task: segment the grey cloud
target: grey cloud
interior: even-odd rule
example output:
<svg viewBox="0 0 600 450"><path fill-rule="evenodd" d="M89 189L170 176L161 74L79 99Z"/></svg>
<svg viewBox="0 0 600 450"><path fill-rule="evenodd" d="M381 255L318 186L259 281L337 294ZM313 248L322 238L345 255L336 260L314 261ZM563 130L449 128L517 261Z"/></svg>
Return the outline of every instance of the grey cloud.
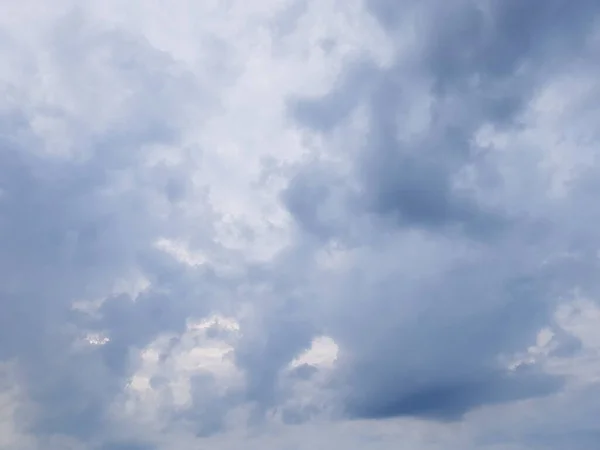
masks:
<svg viewBox="0 0 600 450"><path fill-rule="evenodd" d="M231 392L223 396L215 395L215 380L212 374L207 373L194 376L191 381L191 391L192 401L189 408L180 413L175 413L171 418L172 423L187 423L195 435L199 437L206 437L225 430L226 426L225 421L226 416L231 407L239 403L239 395L235 392Z"/></svg>
<svg viewBox="0 0 600 450"><path fill-rule="evenodd" d="M547 5L517 2L464 3L450 7L434 1L406 7L381 1L369 3L374 15L384 22L392 40L416 17L419 21L414 48L401 54L391 67L373 70L373 64L360 61L349 66L339 85L321 99L292 100L290 113L300 125L327 137L347 125L350 114L359 104L368 106L370 132L354 164L354 179L340 184L341 171L326 164L301 168L285 194L288 208L303 232L329 240L344 240L353 226L371 216L371 227L357 240L346 243L370 257L355 259L351 270L330 280L338 288L322 291L321 301L335 304L325 308L329 315L317 319L343 349L337 374L348 386L340 391L340 402L347 404L349 415L360 417L407 415L456 418L482 405L548 394L561 388L561 380L541 374L512 374L499 366L498 358L531 345L538 330L550 322L558 301L576 286L590 293L598 291L595 279L596 259L586 251L584 242L597 242L593 234L573 229L561 210L565 204L580 205L587 194L575 191L561 206L548 204L543 190L533 192L540 204L495 203L490 193L503 191L510 183L495 166L495 156L473 142L476 131L487 123L512 132L522 129L521 114L545 80L586 53L586 46L599 10L595 3L551 2ZM428 119L420 132L407 129L410 112L431 99ZM482 177L474 191L456 186L458 177L466 167L476 170ZM339 199L326 221L328 199L334 191ZM574 250L578 256L560 261L559 254ZM531 179L544 176L539 170L522 176ZM597 210L588 202L584 214ZM463 259L465 249L477 249ZM576 218L581 214L569 208Z"/></svg>
<svg viewBox="0 0 600 450"><path fill-rule="evenodd" d="M285 37L295 30L298 26L298 22L304 15L308 9L310 3L306 0L294 0L279 13L272 22L272 26L275 31L275 36L279 38Z"/></svg>
<svg viewBox="0 0 600 450"><path fill-rule="evenodd" d="M290 294L286 294L284 290L277 290L273 301L278 305L258 319L262 330L258 330L238 345L236 349L236 361L239 367L247 372L247 384L245 392L247 399L255 405L259 416L279 402L285 395L281 390L278 379L281 368L285 367L296 356L310 346L311 340L315 333L314 325L310 323L302 313L302 299ZM269 329L268 333L261 331Z"/></svg>
<svg viewBox="0 0 600 450"><path fill-rule="evenodd" d="M342 120L348 116L361 100L363 96L368 94L374 82L380 75L370 60L360 60L351 63L342 74L338 84L328 93L318 100L297 98L289 100L291 112L296 120L311 128L326 132L331 130Z"/></svg>
<svg viewBox="0 0 600 450"><path fill-rule="evenodd" d="M548 432L541 432L536 436L529 436L522 439L528 443L526 448L534 450L571 448L574 450L592 450L596 449L600 440L600 432L595 429L582 429L564 433Z"/></svg>
<svg viewBox="0 0 600 450"><path fill-rule="evenodd" d="M510 218L501 218L501 211L489 211L452 187L453 178L460 169L471 163L487 171L487 183L496 183L493 169L472 142L472 134L477 127L489 122L502 126L514 126L520 112L546 74L568 63L572 50L583 44L593 23L595 4L589 2L573 7L569 2L557 1L543 6L518 2L462 2L459 7L444 5L440 2L426 2L418 8L408 4L401 7L393 2L370 2L372 12L382 20L389 19L396 10L401 17L405 8L408 16L397 24L399 28L411 25L412 9L419 9L415 55L399 61L390 68L376 71L372 63L359 61L352 64L333 91L319 100L294 101L293 115L302 124L316 130L327 131L340 124L360 101L369 104L371 131L363 156L357 163L358 176L362 183L367 207L383 213L396 213L403 223L427 226L448 223L465 227L474 233L501 229ZM435 95L430 113L432 122L424 135L405 142L398 142L399 128L419 101L426 102L418 95ZM414 85L426 87L415 94L412 90ZM297 194L308 202L309 195Z"/></svg>
<svg viewBox="0 0 600 450"><path fill-rule="evenodd" d="M371 419L406 416L421 417L445 421L461 419L467 412L482 405L547 395L554 392L564 385L560 377L551 377L544 374L534 374L526 376L493 375L481 380L467 378L456 383L448 382L437 382L432 386L426 386L422 388L411 388L407 394L398 398L394 395L385 394L380 397L374 396L362 399L357 402L350 401L347 410L352 417L367 418Z"/></svg>
<svg viewBox="0 0 600 450"><path fill-rule="evenodd" d="M109 443L111 444L106 444L102 446L99 450L152 450L156 448L156 446L147 444L129 443Z"/></svg>
<svg viewBox="0 0 600 450"><path fill-rule="evenodd" d="M316 367L312 365L304 363L293 370L291 375L293 379L296 377L300 379L305 380L309 379L312 375L318 371Z"/></svg>
<svg viewBox="0 0 600 450"><path fill-rule="evenodd" d="M356 199L353 192L349 191L347 180L315 162L304 167L299 173L295 174L282 194L282 201L288 210L294 217L299 228L305 232L324 241L330 240L334 235L339 239L344 232L347 225L345 221L355 208ZM351 235L347 233L346 239L350 239Z"/></svg>
<svg viewBox="0 0 600 450"><path fill-rule="evenodd" d="M177 71L176 64L138 39L116 32L96 32L83 15L75 14L67 17L50 36L52 44L49 58L70 73L64 77L70 83L91 82L105 74L93 66L95 57L108 57L104 63L115 70L115 92L103 94L120 96L128 88L131 99L120 104L117 113L123 116L114 123L102 124L105 130L91 131L95 124L81 125L80 139L72 150L83 157L68 158L45 154L31 124L31 111L67 122L69 127L77 128L78 117L58 104L44 111L38 105L13 111L2 118L3 140L0 150L0 216L1 279L0 302L0 353L2 360L16 358L27 393L41 410L33 429L45 434L61 433L88 438L101 434L110 422L108 408L124 385L129 372L130 350L143 347L164 331L184 330L188 317L204 315L211 296L210 288L201 285L213 275L194 273L179 262L170 261L154 247L154 241L190 225L181 220L180 202L186 197L185 183L176 180L189 178L187 169L181 165L159 170L144 169L145 149L152 145L168 144L179 147L180 108L203 100L202 91ZM134 300L127 295L110 297L114 280L129 277L138 270L152 281L151 289ZM111 342L95 349L77 350L73 342L89 329L108 333ZM72 312L72 302L106 298L97 319ZM210 230L210 212L204 222L194 221L195 228ZM169 216L161 219L156 208L169 208Z"/></svg>
<svg viewBox="0 0 600 450"><path fill-rule="evenodd" d="M125 31L101 32L81 12L68 15L49 36L47 57L56 77L74 89L55 86L58 95L81 95L82 111L47 99L36 103L27 94L0 115L0 361L16 360L23 388L38 412L29 431L38 436L67 435L109 450L155 448L143 439L115 440L112 410L146 346L163 333L180 335L189 319L250 304L252 313L242 319L232 359L245 376L245 385L219 393L212 373L195 374L190 381L191 402L179 410L158 411L161 426L206 438L227 429L232 409L251 406L251 426L277 413L285 424L301 424L322 413L322 404L288 402L297 383L309 383L321 373L317 366L303 365L288 373L282 370L319 335L330 335L341 348L324 398L335 400L323 408L350 419L380 419L399 416L441 421L463 420L476 410L524 399L539 399L564 389L564 378L546 374L538 364L509 371L505 361L534 343L538 330L553 324L553 312L576 289L591 296L598 293L597 164L571 182L563 199L548 198L546 175L534 151L525 147L513 161L473 139L484 124L512 134L527 128L522 115L541 86L595 51L589 38L600 8L593 0L577 2L461 1L450 6L442 1L402 2L375 0L364 3L400 49L391 65L382 68L364 56L348 63L331 91L320 98L289 98L289 116L303 133L319 134L335 158L317 156L298 166L279 199L293 220L292 242L269 262L243 263L240 272L225 274L214 267L190 267L154 248L156 238L183 238L222 257L231 255L214 240L216 215L207 196L193 191L191 148L180 164L146 166L147 152L157 145L183 150L182 127L201 122L218 103L202 84L165 53ZM33 125L35 115L52 118L74 131L73 156L48 155ZM597 438L594 427L573 418L570 433L530 435L521 431L519 444L538 446L574 439L584 450ZM280 38L295 29L309 2L297 1L276 21ZM355 142L344 141L344 134L356 111L365 112L368 132L358 151ZM114 293L114 281L141 273L151 284L142 293ZM565 331L557 330L558 345L551 357L578 354L582 345ZM111 340L102 346L78 348L75 344L87 330L105 333ZM105 299L91 315L71 310L74 301ZM113 121L103 117L103 100L122 99ZM151 387L160 395L168 390L166 374L151 377ZM339 267L323 268L322 253L342 253ZM164 363L176 346L172 343L158 357ZM113 90L100 100L97 83ZM405 44L410 26L416 33L409 49ZM475 177L460 185L463 175L475 173Z"/></svg>
<svg viewBox="0 0 600 450"><path fill-rule="evenodd" d="M585 450L596 448L598 440L598 428L591 418L595 417L598 407L595 400L598 386L594 383L589 385L576 388L571 387L566 389L556 396L540 399L534 411L543 411L545 413L524 419L520 414L518 408L510 408L504 414L511 416L508 420L500 415L494 418L494 424L474 439L474 448L495 448L504 446L535 450L571 448Z"/></svg>

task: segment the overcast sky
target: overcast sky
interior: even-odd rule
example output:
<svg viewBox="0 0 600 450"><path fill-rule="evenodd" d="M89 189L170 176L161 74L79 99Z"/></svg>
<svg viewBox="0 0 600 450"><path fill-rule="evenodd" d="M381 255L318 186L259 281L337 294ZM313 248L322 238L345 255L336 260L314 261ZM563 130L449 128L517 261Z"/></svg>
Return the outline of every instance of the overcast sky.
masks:
<svg viewBox="0 0 600 450"><path fill-rule="evenodd" d="M0 450L597 450L600 446L600 230L600 1L589 0L0 0Z"/></svg>

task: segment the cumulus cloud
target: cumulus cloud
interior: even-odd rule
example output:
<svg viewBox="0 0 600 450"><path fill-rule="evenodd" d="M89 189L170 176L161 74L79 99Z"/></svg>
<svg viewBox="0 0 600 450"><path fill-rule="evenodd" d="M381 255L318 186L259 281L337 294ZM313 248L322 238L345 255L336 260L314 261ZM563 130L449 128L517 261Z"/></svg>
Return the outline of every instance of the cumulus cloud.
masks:
<svg viewBox="0 0 600 450"><path fill-rule="evenodd" d="M0 74L0 448L30 450L51 448L125 450L176 448L342 448L481 449L595 448L600 431L594 422L599 368L598 311L597 153L596 110L599 6L595 2L441 1L412 2L287 0L154 3L116 0L87 2L23 0L0 5L0 48L5 62Z"/></svg>

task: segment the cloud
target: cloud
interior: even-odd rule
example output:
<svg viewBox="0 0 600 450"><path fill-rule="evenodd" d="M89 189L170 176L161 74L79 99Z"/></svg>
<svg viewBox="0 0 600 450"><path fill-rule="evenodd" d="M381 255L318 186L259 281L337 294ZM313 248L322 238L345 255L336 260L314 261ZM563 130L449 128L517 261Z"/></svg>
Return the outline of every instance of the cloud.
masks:
<svg viewBox="0 0 600 450"><path fill-rule="evenodd" d="M290 0L150 3L138 1L45 2L25 0L0 6L0 46L7 62L0 72L0 362L0 448L31 450L49 448L125 450L176 448L401 448L590 448L598 433L591 400L597 392L598 215L595 196L598 172L596 127L598 18L596 2L552 0L541 5L511 1L410 2Z"/></svg>
<svg viewBox="0 0 600 450"><path fill-rule="evenodd" d="M409 48L400 43L394 63L367 76L356 75L374 71L369 62L350 67L333 94L292 102L291 114L303 127L326 136L332 146L351 148L355 144L340 137L351 124L353 110L369 124L358 149L350 154L352 170L344 172L345 184L338 185L341 171L326 163L300 171L288 190L289 208L305 233L339 241L354 252L350 269L336 277L338 302L322 322L343 350L337 376L347 378L346 399L351 416L370 417L409 415L456 418L482 404L550 393L560 388L561 383L535 371L510 372L498 359L527 345L550 318L558 300L579 285L596 292L592 274L598 265L596 256L587 257L590 241L573 244L578 232L565 223L561 209L585 194L576 187L560 200L549 199L546 164L549 155L525 148L507 162L503 153L517 150L478 142L480 131L490 126L506 135L519 135L542 86L577 69L572 48L586 48L594 24L591 4L574 9L559 1L542 10L521 4L490 2L481 5L467 2L449 11L442 6L429 10L430 5L409 7L403 16L390 19L386 2L372 2L370 7L394 37L420 18ZM332 197L348 201L334 219L316 219ZM366 217L373 224L348 239L352 227ZM569 18L569 26L551 27L562 12ZM566 252L577 252L571 260L560 259ZM513 188L524 194L520 199L513 197ZM324 231L324 224L340 228Z"/></svg>
<svg viewBox="0 0 600 450"><path fill-rule="evenodd" d="M7 128L2 149L2 216L6 218L1 227L3 254L2 330L3 358L17 358L21 375L33 400L43 405L37 426L42 430L78 435L94 434L103 421L111 395L120 389L130 348L144 345L156 333L184 327L186 318L195 312L183 304L192 291L174 293L185 284L185 269L157 255L153 241L184 226L185 203L183 198L173 198L171 186L184 186L189 174L182 162L170 163L150 160L158 153L178 158L182 111L178 105L185 96L194 103L203 99L199 91L185 74L177 74L177 64L135 38L105 29L96 30L94 22L78 11L64 15L44 37L49 41L46 57L36 54L31 62L35 76L47 78L46 85L14 85L15 102L6 104L3 122ZM109 343L94 350L74 350L72 343L84 326L97 327L111 335ZM151 289L134 297L114 290L119 279L128 279L141 270L151 282ZM100 307L101 321L89 321L70 310L73 302L106 299ZM171 117L168 123L161 119L165 113ZM167 280L180 278L172 287Z"/></svg>

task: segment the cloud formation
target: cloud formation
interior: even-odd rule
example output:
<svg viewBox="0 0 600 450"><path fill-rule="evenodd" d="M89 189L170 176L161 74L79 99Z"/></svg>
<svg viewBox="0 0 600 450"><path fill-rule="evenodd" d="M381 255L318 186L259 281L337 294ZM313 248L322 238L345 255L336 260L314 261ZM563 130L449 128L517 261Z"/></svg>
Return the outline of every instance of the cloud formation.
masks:
<svg viewBox="0 0 600 450"><path fill-rule="evenodd" d="M268 0L260 2L91 2L25 0L0 6L0 46L5 62L0 78L0 449L138 450L176 448L324 448L499 449L596 448L600 431L593 421L600 368L598 329L598 209L595 198L598 176L596 123L598 26L598 2L458 1L440 2Z"/></svg>

